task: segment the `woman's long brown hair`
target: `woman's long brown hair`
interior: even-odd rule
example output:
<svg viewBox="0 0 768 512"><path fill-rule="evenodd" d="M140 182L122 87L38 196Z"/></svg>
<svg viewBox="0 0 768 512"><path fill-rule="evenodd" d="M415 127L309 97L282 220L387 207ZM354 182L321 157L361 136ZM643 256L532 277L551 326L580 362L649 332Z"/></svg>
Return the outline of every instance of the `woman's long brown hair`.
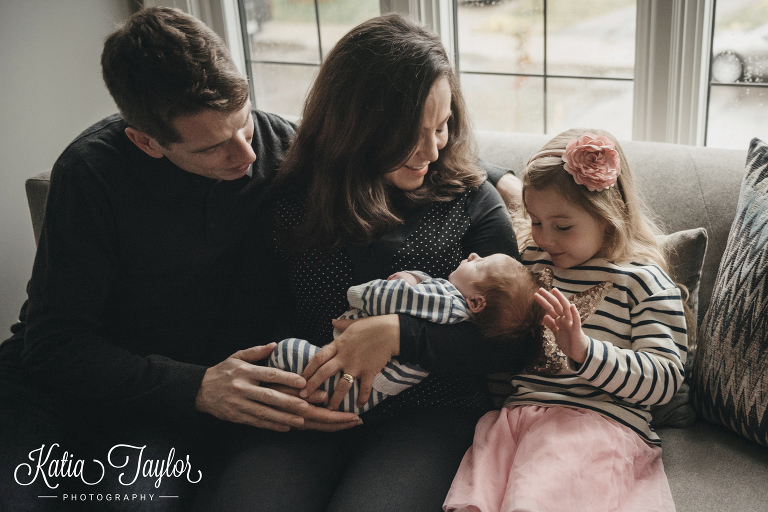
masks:
<svg viewBox="0 0 768 512"><path fill-rule="evenodd" d="M304 220L300 227L287 234L286 244L292 248L329 247L344 243L367 243L400 225L402 218L392 199L399 194L416 203L450 200L471 187L477 186L484 180L476 162L474 141L456 76L444 49L437 36L415 23L395 13L368 20L347 33L326 57L306 101L299 129L274 184L274 192L296 192L306 205ZM440 79L447 79L451 89L451 116L448 121L449 139L438 160L432 163L423 185L418 190L394 193L384 176L405 162L417 145L425 102L432 87Z"/></svg>

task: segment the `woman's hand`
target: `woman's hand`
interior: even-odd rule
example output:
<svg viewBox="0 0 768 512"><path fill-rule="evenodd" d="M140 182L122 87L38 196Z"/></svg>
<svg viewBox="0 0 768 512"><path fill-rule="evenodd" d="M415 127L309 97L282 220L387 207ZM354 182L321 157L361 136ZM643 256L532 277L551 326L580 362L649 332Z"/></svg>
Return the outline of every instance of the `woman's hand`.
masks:
<svg viewBox="0 0 768 512"><path fill-rule="evenodd" d="M317 389L305 400L311 404L302 415L304 418L304 424L293 428L299 430L315 430L329 432L337 431L347 429L362 424L362 420L356 414L334 411L312 404L325 404L328 399L327 392L323 390ZM278 385L270 385L269 387L283 393L293 396L299 397L300 390L295 388Z"/></svg>
<svg viewBox="0 0 768 512"><path fill-rule="evenodd" d="M554 333L556 342L561 351L569 358L580 364L586 360L589 346L589 340L582 330L579 313L575 305L569 302L567 298L557 289L553 288L552 293L541 287L535 295L535 299L544 309L546 314L541 323Z"/></svg>
<svg viewBox="0 0 768 512"><path fill-rule="evenodd" d="M292 428L334 431L350 428L362 423L356 414L327 410L307 402L328 398L322 392L307 394L308 399L298 397L299 391L305 384L305 380L294 373L253 364L269 356L275 347L275 342L264 346L257 346L239 351L217 365L207 369L196 398L196 409L224 420L277 431L287 431Z"/></svg>
<svg viewBox="0 0 768 512"><path fill-rule="evenodd" d="M346 373L359 380L360 384L357 405L362 407L369 398L374 377L380 372L391 358L399 354L400 336L399 316L391 314L355 320L333 320L334 327L343 331L341 335L320 350L308 364L302 375L308 381L306 386L299 395L307 398L327 379L340 373ZM327 406L331 409L336 409L347 394L353 384L341 378Z"/></svg>

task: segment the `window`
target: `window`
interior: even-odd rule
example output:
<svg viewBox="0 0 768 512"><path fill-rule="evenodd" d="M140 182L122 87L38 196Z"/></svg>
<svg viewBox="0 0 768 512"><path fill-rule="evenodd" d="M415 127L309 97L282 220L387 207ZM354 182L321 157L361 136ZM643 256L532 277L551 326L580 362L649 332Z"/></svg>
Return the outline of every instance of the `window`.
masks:
<svg viewBox="0 0 768 512"><path fill-rule="evenodd" d="M360 22L380 14L379 0L240 0L241 23L245 34L245 56L255 104L257 108L290 116L298 116L306 94L322 59L341 37Z"/></svg>
<svg viewBox="0 0 768 512"><path fill-rule="evenodd" d="M477 128L536 133L557 133L574 126L602 127L622 139L632 138L632 123L636 0L603 0L597 9L585 8L583 3L566 0L544 0L484 1L459 0L457 12L458 36L458 61L463 89Z"/></svg>
<svg viewBox="0 0 768 512"><path fill-rule="evenodd" d="M603 127L623 139L649 140L745 149L751 136L768 139L768 81L765 75L768 59L768 0L602 0L595 9L571 0L207 0L196 0L191 3L220 6L219 10L239 10L243 29L237 28L241 43L229 36L227 42L241 45L258 108L297 117L321 59L338 39L355 24L382 12L403 11L433 26L454 58L476 128L553 134L574 125Z"/></svg>
<svg viewBox="0 0 768 512"><path fill-rule="evenodd" d="M708 118L706 140L707 145L725 147L746 148L753 137L758 136L768 141L768 71L768 0L753 0L748 1L719 1L715 8L711 74L709 86Z"/></svg>

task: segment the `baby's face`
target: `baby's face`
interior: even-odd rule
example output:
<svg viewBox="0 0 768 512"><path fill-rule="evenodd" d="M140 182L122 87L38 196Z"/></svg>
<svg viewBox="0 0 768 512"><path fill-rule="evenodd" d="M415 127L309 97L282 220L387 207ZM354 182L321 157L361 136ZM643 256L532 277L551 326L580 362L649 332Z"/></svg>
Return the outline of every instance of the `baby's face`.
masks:
<svg viewBox="0 0 768 512"><path fill-rule="evenodd" d="M506 272L524 270L524 266L519 262L513 258L505 254L497 253L484 258L472 252L467 259L463 260L456 270L449 275L449 280L465 298L473 297L481 295L478 288L478 284L484 282L492 272Z"/></svg>

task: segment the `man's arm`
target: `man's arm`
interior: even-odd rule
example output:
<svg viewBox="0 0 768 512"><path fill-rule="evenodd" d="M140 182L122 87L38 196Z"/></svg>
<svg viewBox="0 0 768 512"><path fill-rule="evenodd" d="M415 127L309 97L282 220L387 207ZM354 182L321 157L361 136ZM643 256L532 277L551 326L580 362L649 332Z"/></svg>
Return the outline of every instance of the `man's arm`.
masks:
<svg viewBox="0 0 768 512"><path fill-rule="evenodd" d="M105 190L106 185L86 168L75 169L59 164L53 169L45 219L29 287L29 305L26 318L25 348L21 359L33 376L44 385L97 404L147 409L173 416L193 412L195 395L205 372L204 366L174 361L166 357L153 355L140 356L110 342L107 336L110 330L102 319L109 314L111 292L116 283L120 264L117 246L117 228L110 202L113 198Z"/></svg>

